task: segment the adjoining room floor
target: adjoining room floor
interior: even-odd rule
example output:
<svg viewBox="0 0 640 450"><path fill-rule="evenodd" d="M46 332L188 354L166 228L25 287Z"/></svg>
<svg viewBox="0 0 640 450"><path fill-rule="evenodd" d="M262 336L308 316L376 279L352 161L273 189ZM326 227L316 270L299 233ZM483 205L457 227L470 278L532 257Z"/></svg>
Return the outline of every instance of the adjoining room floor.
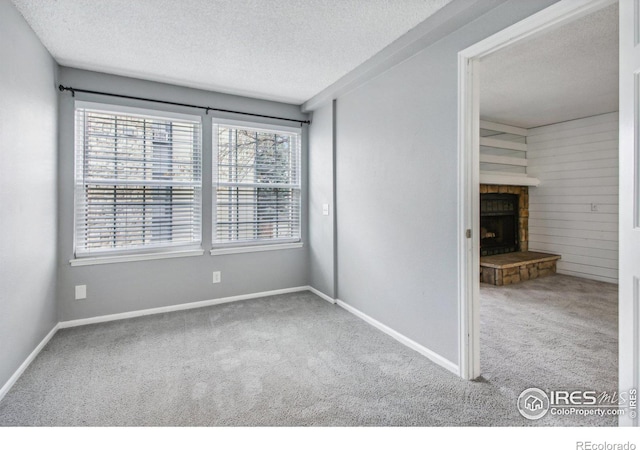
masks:
<svg viewBox="0 0 640 450"><path fill-rule="evenodd" d="M545 390L592 390L611 393L617 392L618 380L618 292L617 285L562 275L556 275L507 286L481 285L481 367L483 376L489 383L502 386L512 396L517 396L525 388L536 387ZM617 417L601 418L598 423L617 426Z"/></svg>
<svg viewBox="0 0 640 450"><path fill-rule="evenodd" d="M399 426L422 425L616 425L617 418L546 417L535 422L522 418L516 409L516 398L524 387L586 387L614 389L617 376L617 314L615 286L557 275L509 287L482 289L484 378L468 383L338 307L305 292L62 330L57 333L0 404L0 425L187 426L284 425L351 426L364 425Z"/></svg>

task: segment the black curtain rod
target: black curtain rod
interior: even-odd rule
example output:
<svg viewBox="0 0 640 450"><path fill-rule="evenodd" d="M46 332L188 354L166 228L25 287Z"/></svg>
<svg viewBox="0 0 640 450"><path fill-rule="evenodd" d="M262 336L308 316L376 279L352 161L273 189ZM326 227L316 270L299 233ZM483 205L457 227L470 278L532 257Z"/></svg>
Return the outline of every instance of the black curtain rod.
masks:
<svg viewBox="0 0 640 450"><path fill-rule="evenodd" d="M201 109L205 110L207 115L209 111L212 111L230 113L256 117L274 119L286 121L295 122L302 124L310 124L310 120L303 120L251 113L215 108L204 106L182 103L132 96L89 90L66 87L60 84L58 88L62 92L67 91L71 92L74 97L76 92L129 99L134 100L138 100L164 104Z"/></svg>

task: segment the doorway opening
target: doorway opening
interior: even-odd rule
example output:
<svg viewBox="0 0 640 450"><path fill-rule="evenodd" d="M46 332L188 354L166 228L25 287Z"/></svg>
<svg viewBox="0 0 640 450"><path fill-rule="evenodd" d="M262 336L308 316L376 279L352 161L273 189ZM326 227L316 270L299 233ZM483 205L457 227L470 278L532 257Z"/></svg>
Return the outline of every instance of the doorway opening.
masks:
<svg viewBox="0 0 640 450"><path fill-rule="evenodd" d="M589 94L589 83L604 85L596 73L602 68L594 58L592 70L581 70L572 84L567 84L558 64L531 68L523 64L557 51L568 59L577 55L586 60L595 51L586 44L580 49L563 48L558 36L580 32L580 28L595 23L602 24L602 17L615 15L617 25L617 1L596 1L577 2L563 1L461 52L459 56L460 104L460 216L460 274L462 282L460 293L460 368L462 377L473 380L481 375L480 286L482 258L534 251L560 257L558 262L542 258L522 262L518 266L508 261L500 275L501 283L487 289L492 297L507 304L507 310L514 308L514 291L500 290L502 286L537 282L538 275L564 274L555 280L566 287L575 279L590 283L617 282L617 193L617 156L617 97L614 107L608 106L605 94L574 96L573 100L564 97L577 87ZM529 203L527 211L500 223L489 220L482 211L491 197L482 194L508 194L512 187L526 188ZM561 301L549 303L536 298L529 306L528 315L546 314L536 306L548 306L551 319L559 322L558 334L563 333L562 311L556 308ZM498 234L504 241L506 221L510 237L512 220L517 220L521 229L515 230L516 244L497 243ZM554 44L553 51L531 54L531 49L543 45L545 40ZM521 336L522 345L532 345L533 336ZM617 93L617 60L614 65L616 83L608 88ZM541 290L553 290L554 283L544 281ZM552 336L547 343L551 346L562 337ZM518 326L525 329L531 324L525 318ZM608 284L614 292L608 294L617 300L615 284ZM496 85L484 84L485 76L496 81ZM608 142L602 137L615 135L616 143ZM546 99L543 91L552 91L556 94ZM488 192L488 186L497 186L497 192ZM512 356L517 360L519 350L515 347ZM524 234L527 248L521 247ZM614 357L617 365L617 341ZM499 86L506 79L509 86ZM491 243L498 249L494 255ZM574 228L579 221L585 225ZM606 34L613 31L598 29ZM592 140L588 136L600 134Z"/></svg>

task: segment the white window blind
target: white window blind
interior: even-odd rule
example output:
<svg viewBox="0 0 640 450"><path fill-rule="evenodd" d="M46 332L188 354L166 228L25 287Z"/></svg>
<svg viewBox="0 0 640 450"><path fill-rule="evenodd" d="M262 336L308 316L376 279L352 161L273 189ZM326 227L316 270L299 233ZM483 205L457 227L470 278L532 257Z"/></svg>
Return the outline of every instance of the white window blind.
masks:
<svg viewBox="0 0 640 450"><path fill-rule="evenodd" d="M108 105L95 105L77 102L76 109L75 227L75 257L135 252L199 247L201 242L201 126L199 117L169 114L123 107L117 110Z"/></svg>
<svg viewBox="0 0 640 450"><path fill-rule="evenodd" d="M214 192L213 199L213 213L214 217L213 238L213 247L236 246L300 241L300 223L301 198L300 167L301 137L299 129L256 125L239 122L214 120L213 129L214 142L213 173Z"/></svg>

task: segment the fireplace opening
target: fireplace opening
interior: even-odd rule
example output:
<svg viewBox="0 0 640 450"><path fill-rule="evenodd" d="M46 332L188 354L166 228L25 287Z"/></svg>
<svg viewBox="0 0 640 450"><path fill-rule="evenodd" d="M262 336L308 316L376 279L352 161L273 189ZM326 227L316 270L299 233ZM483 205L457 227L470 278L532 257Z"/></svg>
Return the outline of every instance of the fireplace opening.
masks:
<svg viewBox="0 0 640 450"><path fill-rule="evenodd" d="M480 203L480 252L481 256L487 256L519 251L518 232L518 195L512 194L481 194Z"/></svg>

